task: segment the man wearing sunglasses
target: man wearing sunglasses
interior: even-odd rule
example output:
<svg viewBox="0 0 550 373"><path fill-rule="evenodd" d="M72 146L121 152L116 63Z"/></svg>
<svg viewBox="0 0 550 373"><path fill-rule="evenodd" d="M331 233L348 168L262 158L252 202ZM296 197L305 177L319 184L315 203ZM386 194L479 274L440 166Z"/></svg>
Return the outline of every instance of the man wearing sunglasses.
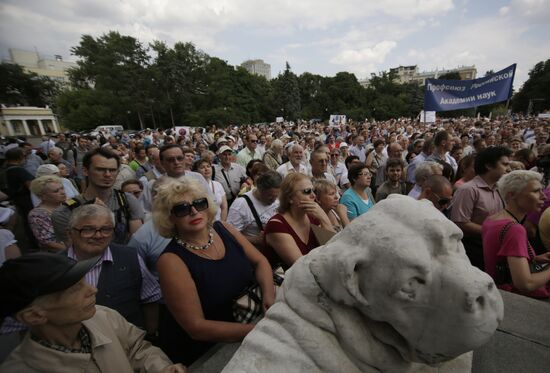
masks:
<svg viewBox="0 0 550 373"><path fill-rule="evenodd" d="M441 175L430 175L423 184L421 194L419 199L426 199L430 200L437 209L442 212L446 212L451 206L452 197L453 193L452 186L448 179Z"/></svg>
<svg viewBox="0 0 550 373"><path fill-rule="evenodd" d="M185 176L191 177L199 182L210 195L211 193L210 188L201 174L188 170L188 163L191 162L189 155L186 160L186 151L180 145L174 144L162 146L159 150L159 157L162 167L165 171L165 176L172 178L179 178ZM155 185L157 180L150 180L144 189L143 198L143 204L146 212L148 213L152 212L152 205Z"/></svg>
<svg viewBox="0 0 550 373"><path fill-rule="evenodd" d="M253 159L262 159L262 156L258 150L257 152L257 145L258 139L255 134L247 134L245 138L245 147L237 155L237 160L236 158L237 163L244 167Z"/></svg>

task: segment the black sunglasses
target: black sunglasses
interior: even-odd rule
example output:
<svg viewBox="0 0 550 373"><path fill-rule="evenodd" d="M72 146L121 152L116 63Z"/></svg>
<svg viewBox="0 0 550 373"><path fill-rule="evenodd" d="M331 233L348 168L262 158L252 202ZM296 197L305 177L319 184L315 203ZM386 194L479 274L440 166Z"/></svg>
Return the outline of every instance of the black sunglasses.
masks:
<svg viewBox="0 0 550 373"><path fill-rule="evenodd" d="M314 191L314 189L312 188L307 188L300 191L305 195L309 195L313 193Z"/></svg>
<svg viewBox="0 0 550 373"><path fill-rule="evenodd" d="M192 208L194 208L197 212L206 210L209 207L207 198L200 198L195 200L191 203L187 203L187 202L173 206L171 212L174 216L179 217L183 217L191 214Z"/></svg>
<svg viewBox="0 0 550 373"><path fill-rule="evenodd" d="M451 198L443 197L441 197L437 194L432 191L432 193L436 196L438 200L437 201L438 205L442 207L445 206L446 206L451 202Z"/></svg>

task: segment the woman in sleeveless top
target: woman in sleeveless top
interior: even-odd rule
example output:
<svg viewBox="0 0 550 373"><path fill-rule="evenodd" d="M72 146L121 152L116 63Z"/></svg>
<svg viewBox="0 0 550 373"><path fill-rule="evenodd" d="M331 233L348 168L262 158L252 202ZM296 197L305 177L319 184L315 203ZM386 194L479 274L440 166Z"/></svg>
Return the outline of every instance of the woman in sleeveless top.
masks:
<svg viewBox="0 0 550 373"><path fill-rule="evenodd" d="M232 313L233 300L239 297L243 290L257 281L261 289L263 307L266 311L274 301L274 288L271 269L267 260L236 230L224 222L216 222L211 225L216 212L216 208L207 193L196 180L186 178L179 180L167 180L158 187L153 210L153 220L156 228L163 237L174 237L157 262L162 292L168 311L161 314L161 323L159 336L161 347L174 362L190 364L204 353L216 342L240 342L254 326L235 322Z"/></svg>
<svg viewBox="0 0 550 373"><path fill-rule="evenodd" d="M266 255L273 265L280 261L284 269L288 268L299 258L318 246L319 244L311 228L312 224L319 225L327 230L334 231L331 223L327 215L315 201L315 195L312 183L308 176L297 172L288 174L284 179L281 185L279 213L273 216L266 225L265 231Z"/></svg>
<svg viewBox="0 0 550 373"><path fill-rule="evenodd" d="M314 183L315 193L317 202L329 218L334 229L337 232L341 231L349 222L347 215L347 209L345 205L339 203L339 193L335 184L327 180L323 180L319 179Z"/></svg>

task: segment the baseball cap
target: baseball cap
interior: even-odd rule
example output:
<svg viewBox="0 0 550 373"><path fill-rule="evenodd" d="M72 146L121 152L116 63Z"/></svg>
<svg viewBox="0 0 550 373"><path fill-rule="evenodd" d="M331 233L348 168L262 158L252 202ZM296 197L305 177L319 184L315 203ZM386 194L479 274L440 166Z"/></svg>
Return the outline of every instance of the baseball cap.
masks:
<svg viewBox="0 0 550 373"><path fill-rule="evenodd" d="M46 253L35 253L8 260L0 268L0 296L2 300L0 304L0 318L14 314L21 310L41 296L65 290L72 286L82 279L87 272L99 261L100 255L83 261L77 261L62 254Z"/></svg>
<svg viewBox="0 0 550 373"><path fill-rule="evenodd" d="M218 145L218 146L222 143L227 143L228 140L224 137L223 136L221 137L216 141L216 145Z"/></svg>
<svg viewBox="0 0 550 373"><path fill-rule="evenodd" d="M222 145L224 146L221 146L217 153L220 154L221 154L226 151L229 150L229 151L233 151L234 150L230 147L226 145Z"/></svg>
<svg viewBox="0 0 550 373"><path fill-rule="evenodd" d="M345 142L341 142L339 145L339 148L348 147L350 146Z"/></svg>

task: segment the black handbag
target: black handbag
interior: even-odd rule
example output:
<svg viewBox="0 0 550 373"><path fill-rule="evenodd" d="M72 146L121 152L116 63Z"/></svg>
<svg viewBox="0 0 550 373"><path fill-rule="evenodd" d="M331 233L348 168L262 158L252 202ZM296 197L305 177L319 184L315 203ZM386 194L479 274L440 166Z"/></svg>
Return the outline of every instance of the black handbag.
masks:
<svg viewBox="0 0 550 373"><path fill-rule="evenodd" d="M504 260L496 263L496 267L495 282L497 285L508 284L512 284L512 279L509 267L505 257ZM536 262L534 253L533 249L528 240L527 239L527 244L529 259L528 261L530 270L531 273L535 273L540 272L545 269L545 265ZM504 226L499 234L499 242L501 246L507 233L512 226L518 223L511 221Z"/></svg>

